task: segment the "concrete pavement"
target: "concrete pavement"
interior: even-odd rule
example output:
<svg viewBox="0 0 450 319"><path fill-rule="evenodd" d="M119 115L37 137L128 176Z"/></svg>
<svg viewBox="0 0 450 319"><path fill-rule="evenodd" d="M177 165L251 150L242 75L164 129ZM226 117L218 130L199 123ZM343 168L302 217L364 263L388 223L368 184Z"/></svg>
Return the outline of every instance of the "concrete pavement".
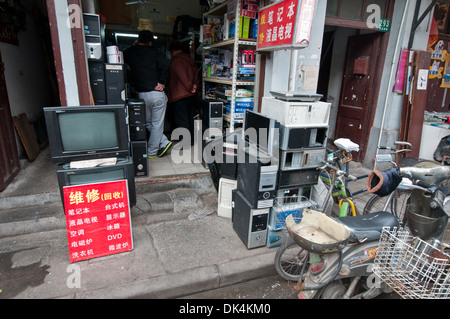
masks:
<svg viewBox="0 0 450 319"><path fill-rule="evenodd" d="M69 262L66 225L55 174L55 165L50 161L48 152L44 151L34 163L28 163L15 180L0 196L0 299L21 298L174 298L274 274L273 260L276 249L260 248L248 250L233 230L231 220L217 216L217 194L208 172L203 172L141 180L137 180L137 205L131 210L134 249L129 252L73 263ZM192 218L193 214L201 215L198 219Z"/></svg>
<svg viewBox="0 0 450 319"><path fill-rule="evenodd" d="M201 167L185 166L186 174L155 176L136 179L137 203L131 212L134 249L128 252L71 264L69 260L66 225L55 172L57 166L51 162L49 150L45 149L34 163L24 162L25 166L10 186L0 194L0 299L19 298L175 298L276 274L273 264L276 248L269 249L265 247L248 250L235 233L230 219L217 216L217 194L208 171ZM356 163L350 170L355 175L367 173L367 169ZM365 179L352 185L356 189L364 188ZM364 203L363 199L355 202L360 205Z"/></svg>

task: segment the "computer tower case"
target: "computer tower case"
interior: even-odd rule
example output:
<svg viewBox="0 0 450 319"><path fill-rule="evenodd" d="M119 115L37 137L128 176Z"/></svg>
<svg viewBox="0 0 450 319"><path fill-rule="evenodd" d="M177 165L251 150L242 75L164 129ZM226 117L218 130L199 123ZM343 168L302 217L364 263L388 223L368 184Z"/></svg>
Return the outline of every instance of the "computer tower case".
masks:
<svg viewBox="0 0 450 319"><path fill-rule="evenodd" d="M132 141L131 144L131 153L133 160L133 162L135 177L145 177L149 175L148 167L147 152L147 142L145 141Z"/></svg>
<svg viewBox="0 0 450 319"><path fill-rule="evenodd" d="M208 99L206 100L202 100L202 125L203 135L207 130L208 134L203 138L209 139L213 139L217 137L222 135L223 127L223 102Z"/></svg>
<svg viewBox="0 0 450 319"><path fill-rule="evenodd" d="M88 63L89 67L89 72L91 88L94 102L97 105L103 105L107 103L106 98L106 94L105 71L105 65L103 62L90 60Z"/></svg>
<svg viewBox="0 0 450 319"><path fill-rule="evenodd" d="M145 104L144 100L138 99L131 99L127 101L128 114L130 137L130 141L147 141L146 116Z"/></svg>
<svg viewBox="0 0 450 319"><path fill-rule="evenodd" d="M100 61L104 61L104 41L105 37L104 30L104 26L98 14L92 14L85 13L83 16L84 25L84 29L86 48L86 55L89 60Z"/></svg>
<svg viewBox="0 0 450 319"><path fill-rule="evenodd" d="M319 178L320 170L314 168L309 169L291 170L284 171L280 169L278 172L277 189L282 189L309 186L317 184Z"/></svg>
<svg viewBox="0 0 450 319"><path fill-rule="evenodd" d="M257 208L272 207L276 193L277 179L277 174L279 166L276 158L268 157L263 157L262 154L254 154L257 152L253 146L250 146L245 149L245 161L242 163L238 163L237 184L237 189L246 197L253 207Z"/></svg>
<svg viewBox="0 0 450 319"><path fill-rule="evenodd" d="M331 103L316 101L284 101L278 98L268 97L263 97L262 101L261 112L262 114L275 119L282 125L288 127L305 127L326 126L328 125L331 111Z"/></svg>
<svg viewBox="0 0 450 319"><path fill-rule="evenodd" d="M318 167L322 165L325 160L326 154L326 148L320 148L316 149L306 149L298 150L280 151L280 170L292 170L309 168Z"/></svg>
<svg viewBox="0 0 450 319"><path fill-rule="evenodd" d="M128 108L129 124L132 125L145 125L146 121L146 118L145 101L141 99L129 99L127 103Z"/></svg>
<svg viewBox="0 0 450 319"><path fill-rule="evenodd" d="M107 104L120 104L125 103L126 96L125 91L125 73L123 64L111 64L105 63L105 76L106 92L106 96Z"/></svg>
<svg viewBox="0 0 450 319"><path fill-rule="evenodd" d="M255 208L239 190L232 190L232 222L233 228L239 237L249 250L250 249L265 246L267 238L267 226L270 212L270 208Z"/></svg>
<svg viewBox="0 0 450 319"><path fill-rule="evenodd" d="M328 127L317 127L313 128L297 127L286 127L280 124L279 148L282 150L296 150L306 148L322 148L326 147L327 137L328 131Z"/></svg>

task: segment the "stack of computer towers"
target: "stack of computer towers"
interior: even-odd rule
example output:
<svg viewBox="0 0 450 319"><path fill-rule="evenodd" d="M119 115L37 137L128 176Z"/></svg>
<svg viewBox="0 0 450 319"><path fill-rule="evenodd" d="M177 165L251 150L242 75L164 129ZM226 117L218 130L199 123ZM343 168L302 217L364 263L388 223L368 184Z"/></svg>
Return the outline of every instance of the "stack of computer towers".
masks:
<svg viewBox="0 0 450 319"><path fill-rule="evenodd" d="M202 147L203 151L206 147L212 151L214 159L202 155L202 163L204 167L210 169L213 181L218 191L218 207L217 212L219 217L231 219L232 203L232 192L237 186L237 154L238 142L241 138L241 130L237 130L233 132L224 132L223 125L223 114L224 102L212 99L204 99L201 103L202 120L201 123Z"/></svg>
<svg viewBox="0 0 450 319"><path fill-rule="evenodd" d="M131 153L133 160L135 176L138 177L144 177L148 176L147 146L147 138L145 104L144 100L136 99L130 99L127 103L129 123L129 128L131 149Z"/></svg>
<svg viewBox="0 0 450 319"><path fill-rule="evenodd" d="M86 51L87 59L88 57L89 72L92 94L95 105L116 104L124 104L126 99L125 70L123 64L105 63L106 59L106 46L105 27L98 14L90 14L83 14Z"/></svg>
<svg viewBox="0 0 450 319"><path fill-rule="evenodd" d="M271 209L274 205L276 194L278 166L278 160L271 156L264 156L262 152L255 151L254 147L250 146L245 148L245 162L238 162L237 187L232 194L233 207L232 214L232 220L233 228L248 249L266 246L268 230L268 223Z"/></svg>
<svg viewBox="0 0 450 319"><path fill-rule="evenodd" d="M256 112L247 111L244 120L244 128L243 137L239 146L238 155L237 178L237 188L233 190L232 197L233 206L232 211L232 220L233 228L248 249L266 246L268 229L267 227L271 208L273 207L276 195L277 179L279 164L277 157L272 153L273 147L278 148L278 140L276 132L278 129L278 123L272 119L267 118ZM248 132L249 128L255 129L256 136L252 137L252 134ZM267 133L263 133L262 128Z"/></svg>
<svg viewBox="0 0 450 319"><path fill-rule="evenodd" d="M220 163L215 163L219 175L218 190L218 216L230 219L232 218L232 191L237 188L238 162L238 156L239 142L242 141L242 127L235 130L236 131L225 133L221 142L222 152L220 155L221 160Z"/></svg>
<svg viewBox="0 0 450 319"><path fill-rule="evenodd" d="M301 220L303 209L317 206L312 197L315 185L318 183L320 171L317 169L326 158L326 147L328 132L328 124L331 104L322 102L301 100L305 97L300 95L297 99L289 99L282 95L277 98L263 98L261 113L277 120L280 124L279 149L279 169L277 173L277 183L275 203L271 210L270 219L268 223L268 230L267 247L274 247L279 246L285 238L282 233L285 227L285 219L287 215L292 215L294 219Z"/></svg>

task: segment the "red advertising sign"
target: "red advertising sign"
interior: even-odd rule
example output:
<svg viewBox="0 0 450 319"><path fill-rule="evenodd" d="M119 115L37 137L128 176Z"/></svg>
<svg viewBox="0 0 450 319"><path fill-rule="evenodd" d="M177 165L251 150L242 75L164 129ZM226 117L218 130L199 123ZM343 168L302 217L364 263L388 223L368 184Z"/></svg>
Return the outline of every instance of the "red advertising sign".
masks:
<svg viewBox="0 0 450 319"><path fill-rule="evenodd" d="M266 7L260 10L259 15L259 20L257 46L257 50L273 50L289 48L305 47L309 44L309 40L314 13L315 5L316 0L301 0L301 7L299 7L299 0L286 0Z"/></svg>
<svg viewBox="0 0 450 319"><path fill-rule="evenodd" d="M131 229L131 221L128 195L127 180L120 181L76 186L68 186L63 188L64 198L64 202L69 249L69 254L70 262L75 262L129 251L133 249L133 243Z"/></svg>

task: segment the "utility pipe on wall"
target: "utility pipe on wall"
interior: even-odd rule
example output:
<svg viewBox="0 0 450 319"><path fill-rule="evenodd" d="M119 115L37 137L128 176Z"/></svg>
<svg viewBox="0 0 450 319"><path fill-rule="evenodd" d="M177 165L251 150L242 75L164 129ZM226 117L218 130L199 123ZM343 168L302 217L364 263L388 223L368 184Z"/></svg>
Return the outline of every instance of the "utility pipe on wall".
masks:
<svg viewBox="0 0 450 319"><path fill-rule="evenodd" d="M388 87L388 91L386 95L385 101L383 109L382 122L381 121L379 136L377 146L376 155L378 155L379 149L381 142L383 130L384 127L387 108L387 106L390 94L389 90L391 90L394 76L394 72L396 63L395 64L397 57L398 59L398 53L400 44L400 40L406 16L406 15L409 5L410 0L407 0L405 6L399 31L396 43L396 45L391 66L389 82ZM375 162L374 166L375 164L376 166L376 160ZM374 169L376 168L375 166Z"/></svg>

